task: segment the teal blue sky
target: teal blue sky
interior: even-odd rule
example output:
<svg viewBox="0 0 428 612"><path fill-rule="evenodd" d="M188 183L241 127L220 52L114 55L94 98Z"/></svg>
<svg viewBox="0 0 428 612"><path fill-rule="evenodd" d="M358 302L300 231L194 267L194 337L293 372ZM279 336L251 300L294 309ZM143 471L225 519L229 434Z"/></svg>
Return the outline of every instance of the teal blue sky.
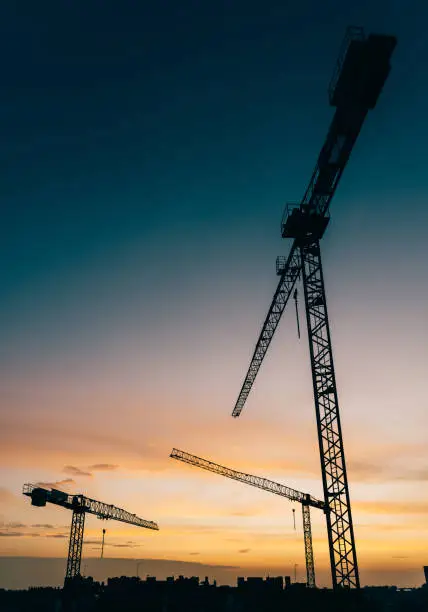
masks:
<svg viewBox="0 0 428 612"><path fill-rule="evenodd" d="M2 310L9 330L18 311L50 310L72 281L92 275L96 285L99 265L106 271L121 267L122 282L136 274L156 301L175 288L169 282L194 282L196 288L213 267L233 282L240 260L250 262L255 274L267 268L275 253L285 249L278 239L278 225L284 201L301 198L332 113L326 101L326 88L346 24L363 23L368 31L395 32L400 40L387 90L376 111L376 121L370 116L341 186L342 202L334 206L332 215L372 226L376 217L384 218L385 232L395 228L399 240L401 224L395 217L397 208L422 209L425 183L424 144L427 140L426 93L423 76L428 54L423 24L423 2L300 2L256 2L194 2L124 3L118 12L116 3L76 2L61 7L49 2L43 6L3 7L2 51L9 59L3 72L3 135L0 153L3 170ZM126 251L139 250L134 269L126 259ZM156 274L164 277L156 291L146 274ZM349 199L359 199L357 207ZM396 248L393 240L386 248Z"/></svg>
<svg viewBox="0 0 428 612"><path fill-rule="evenodd" d="M415 585L428 541L426 481L428 477L426 392L428 184L426 162L428 83L427 3L420 1L210 1L104 2L94 1L4 3L0 8L0 47L3 55L0 142L2 225L0 248L0 383L0 531L18 519L24 524L65 523L50 508L44 517L21 500L20 489L25 480L50 482L100 498L162 523L163 531L146 543L148 557L188 560L197 553L204 564L232 564L277 571L283 561L304 563L302 547L289 530L286 553L274 537L285 529L283 509L247 491L239 501L232 486L172 465L168 457L172 446L321 495L307 341L297 342L293 310L287 311L242 418L232 421L230 414L276 283L275 258L289 249L279 232L284 203L302 198L334 111L328 105L327 88L347 25L363 25L366 31L395 34L398 39L390 76L376 108L369 114L331 206L331 220L322 248L359 551L365 583L381 571ZM59 539L34 540L24 529L22 536L5 538L4 555L62 556ZM313 519L322 582L328 582L328 561L323 520ZM416 510L405 510L411 496Z"/></svg>

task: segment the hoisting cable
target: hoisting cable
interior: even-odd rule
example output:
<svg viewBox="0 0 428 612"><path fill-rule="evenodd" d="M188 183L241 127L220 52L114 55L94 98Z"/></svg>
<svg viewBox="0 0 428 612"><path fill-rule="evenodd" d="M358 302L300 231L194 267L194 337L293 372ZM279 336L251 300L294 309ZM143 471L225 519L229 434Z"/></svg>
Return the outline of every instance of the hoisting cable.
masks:
<svg viewBox="0 0 428 612"><path fill-rule="evenodd" d="M297 322L297 327L298 337L300 340L300 324L299 320L298 303L298 292L296 287L293 294L293 296L295 303L296 318Z"/></svg>
<svg viewBox="0 0 428 612"><path fill-rule="evenodd" d="M101 554L100 558L103 559L104 547L105 537L106 529L103 529L102 532L102 539Z"/></svg>

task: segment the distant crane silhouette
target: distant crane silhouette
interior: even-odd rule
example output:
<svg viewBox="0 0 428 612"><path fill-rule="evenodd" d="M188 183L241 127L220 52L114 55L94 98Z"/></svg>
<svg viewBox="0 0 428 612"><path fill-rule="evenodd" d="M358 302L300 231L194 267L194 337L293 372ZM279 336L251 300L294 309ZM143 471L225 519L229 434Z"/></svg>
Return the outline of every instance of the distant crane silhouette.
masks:
<svg viewBox="0 0 428 612"><path fill-rule="evenodd" d="M390 59L396 44L396 37L371 34L366 36L362 28L352 26L347 31L328 92L330 105L337 108L308 186L300 204L287 206L281 224L281 237L294 239L288 257L278 257L277 270L280 280L258 339L251 362L232 414L235 418L240 415L276 329L299 275L302 276L314 395L325 505L330 509L326 514L327 529L333 587L359 588L360 584L339 410L338 398L320 250L320 242L329 222L329 206L369 110L374 108L390 71ZM296 306L298 294L294 294Z"/></svg>
<svg viewBox="0 0 428 612"><path fill-rule="evenodd" d="M115 506L89 498L81 494L69 494L54 488L50 490L33 484L24 484L23 489L23 494L31 498L31 504L38 507L46 506L46 503L51 503L73 511L72 517L66 573L64 586L80 575L85 517L87 513L95 515L98 519L113 520L153 530L160 530L156 522L148 521Z"/></svg>
<svg viewBox="0 0 428 612"><path fill-rule="evenodd" d="M189 464L261 489L300 503L302 506L303 526L307 580L308 587L315 588L315 571L312 538L310 511L311 506L325 511L325 503L309 495L296 490L289 487L264 478L248 474L231 469L196 456L181 450L174 448L171 453L170 457Z"/></svg>

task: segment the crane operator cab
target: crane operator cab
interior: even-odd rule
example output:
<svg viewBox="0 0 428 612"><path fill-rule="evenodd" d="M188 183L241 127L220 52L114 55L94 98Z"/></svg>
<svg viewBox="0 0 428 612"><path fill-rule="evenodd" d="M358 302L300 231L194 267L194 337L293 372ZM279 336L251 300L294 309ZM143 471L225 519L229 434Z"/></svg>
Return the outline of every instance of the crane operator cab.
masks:
<svg viewBox="0 0 428 612"><path fill-rule="evenodd" d="M312 207L305 205L287 204L285 209L281 226L282 238L295 238L299 240L317 240L322 237L327 227L330 218L327 211L324 215L319 215Z"/></svg>
<svg viewBox="0 0 428 612"><path fill-rule="evenodd" d="M47 500L47 495L48 491L47 490L40 487L35 487L31 492L31 505L38 507L42 507L46 506Z"/></svg>

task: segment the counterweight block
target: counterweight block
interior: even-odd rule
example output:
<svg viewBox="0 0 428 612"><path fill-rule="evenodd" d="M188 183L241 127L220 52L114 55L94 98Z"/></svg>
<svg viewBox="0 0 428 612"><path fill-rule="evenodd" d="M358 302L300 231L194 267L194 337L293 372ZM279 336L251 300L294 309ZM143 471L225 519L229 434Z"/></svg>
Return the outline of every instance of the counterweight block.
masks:
<svg viewBox="0 0 428 612"><path fill-rule="evenodd" d="M351 106L357 104L370 109L374 108L390 71L390 59L397 42L394 36L371 34L366 38L361 28L349 28L345 39L341 56L329 87L330 105L335 106Z"/></svg>

